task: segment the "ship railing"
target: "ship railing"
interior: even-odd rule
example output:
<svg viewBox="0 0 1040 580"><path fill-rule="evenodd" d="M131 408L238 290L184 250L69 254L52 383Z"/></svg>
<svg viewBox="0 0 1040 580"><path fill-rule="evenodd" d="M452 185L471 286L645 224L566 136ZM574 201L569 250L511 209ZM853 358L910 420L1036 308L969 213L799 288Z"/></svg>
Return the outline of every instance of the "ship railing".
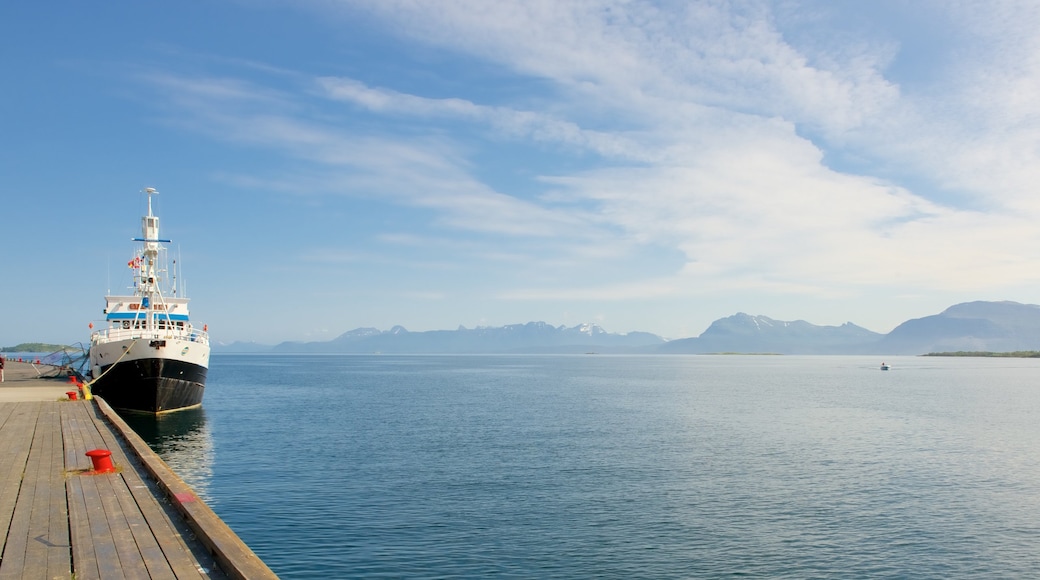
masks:
<svg viewBox="0 0 1040 580"><path fill-rule="evenodd" d="M92 336L92 342L96 344L125 340L142 339L152 340L157 339L181 339L201 344L209 345L209 337L206 331L190 327L184 328L148 329L123 328L115 326L95 331Z"/></svg>

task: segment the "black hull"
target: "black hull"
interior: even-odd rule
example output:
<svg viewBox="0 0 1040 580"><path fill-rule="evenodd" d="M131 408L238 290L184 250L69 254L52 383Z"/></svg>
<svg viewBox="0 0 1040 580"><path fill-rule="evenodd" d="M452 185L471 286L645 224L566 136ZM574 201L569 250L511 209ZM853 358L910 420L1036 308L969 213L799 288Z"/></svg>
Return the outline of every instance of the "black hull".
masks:
<svg viewBox="0 0 1040 580"><path fill-rule="evenodd" d="M118 362L113 368L105 367L101 368L101 378L91 386L92 394L101 397L113 408L117 410L156 414L201 406L208 368L199 365L172 359L152 358Z"/></svg>

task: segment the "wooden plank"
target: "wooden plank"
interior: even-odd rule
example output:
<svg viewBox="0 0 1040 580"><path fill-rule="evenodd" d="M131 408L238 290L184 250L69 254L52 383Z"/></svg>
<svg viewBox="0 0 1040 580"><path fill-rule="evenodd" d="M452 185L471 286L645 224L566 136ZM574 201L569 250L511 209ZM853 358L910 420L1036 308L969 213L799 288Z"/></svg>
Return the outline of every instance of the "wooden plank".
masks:
<svg viewBox="0 0 1040 580"><path fill-rule="evenodd" d="M5 468L0 471L0 528L5 531L0 542L0 555L6 548L8 533L22 484L25 467L27 463L40 403L10 403L2 406L7 412L4 424L0 429L0 440L3 444L0 448L0 461Z"/></svg>
<svg viewBox="0 0 1040 580"><path fill-rule="evenodd" d="M154 484L150 485L139 479L136 484L131 483L130 490L158 543L163 557L178 578L220 578L224 576L210 554L193 549L184 541L184 537L194 537L193 533L179 517L169 506L160 504L155 497L162 497L162 492L156 488Z"/></svg>
<svg viewBox="0 0 1040 580"><path fill-rule="evenodd" d="M163 551L153 530L133 495L128 486L129 482L124 478L115 496L126 519L127 525L144 565L147 577L155 579L202 577L193 566L188 568L187 575L179 576L175 574Z"/></svg>
<svg viewBox="0 0 1040 580"><path fill-rule="evenodd" d="M175 575L159 543L158 536L169 542L183 544L183 539L174 533L164 533L167 527L160 525L154 530L144 512L149 508L159 511L156 497L150 494L139 503L130 489L141 482L135 466L106 423L98 416L95 408L91 406L85 409L82 420L91 426L84 429L92 434L97 433L97 439L92 439L92 447L111 450L113 462L120 471L117 478L111 478L111 501L106 503L106 510L110 515L118 513L125 531L124 540L126 546L133 546L135 563L134 574L149 578L201 578L193 561L189 560L184 575ZM126 564L130 556L120 551L120 559L127 577L131 577ZM112 520L113 527L117 524Z"/></svg>
<svg viewBox="0 0 1040 580"><path fill-rule="evenodd" d="M105 505L105 496L110 493L111 485L109 479L116 476L112 474L93 474L86 472L77 476L80 480L83 488L89 532L95 558L94 563L101 579L121 579L127 577L123 563L120 558L119 537L120 527L125 525L125 521L113 520ZM74 439L78 456L76 462L88 469L92 469L92 461L85 455L86 451L99 448L97 430L89 415L91 409L89 405L78 405L71 409L73 421L75 425Z"/></svg>
<svg viewBox="0 0 1040 580"><path fill-rule="evenodd" d="M36 431L41 405L35 405L32 410L32 422L26 425L27 436L30 440L30 449L24 468L23 477L8 530L3 557L0 561L0 578L16 578L27 572L39 576L45 573L45 567L27 567L27 551L29 547L29 535L35 503L37 476L40 466L40 443Z"/></svg>
<svg viewBox="0 0 1040 580"><path fill-rule="evenodd" d="M36 466L31 448L35 434L36 424L41 404L30 404L21 407L20 424L24 425L25 435L29 443L29 449L18 478L19 486L16 491L7 530L6 539L0 564L0 579L19 578L24 567L26 546L28 539L28 523L31 516L32 500L35 493L35 483L32 478L35 474Z"/></svg>
<svg viewBox="0 0 1040 580"><path fill-rule="evenodd" d="M66 442L66 467L69 471L69 480L67 484L69 491L70 528L72 532L73 563L77 578L123 578L114 541L103 506L96 476L84 474L91 464L84 452L90 448L91 434L87 431L94 426L85 421L85 405L69 402L63 409L63 436Z"/></svg>
<svg viewBox="0 0 1040 580"><path fill-rule="evenodd" d="M62 405L61 417L63 437L65 441L65 465L67 471L76 471L90 468L91 462L85 455L87 448L83 438L86 416L81 410L85 408L83 404L73 404Z"/></svg>
<svg viewBox="0 0 1040 580"><path fill-rule="evenodd" d="M107 527L108 533L101 537L101 550L95 553L96 559L92 564L96 565L102 577L147 578L148 572L118 497L119 492L129 493L119 473L93 474L87 472L73 476L80 478L91 478L91 485L84 487L91 533ZM69 434L77 455L85 456L86 450L105 447L96 425L89 416L93 406L88 403L74 403L66 406L65 420L71 430ZM89 505L92 500L100 503L100 512L95 505ZM104 527L98 520L103 517L108 525ZM111 559L111 550L115 550L116 558ZM118 567L118 574L113 571L113 567ZM95 490L97 495L91 495Z"/></svg>
<svg viewBox="0 0 1040 580"><path fill-rule="evenodd" d="M96 480L102 505L109 527L117 554L120 571L126 579L147 579L148 571L129 526L127 515L123 513L121 505L117 496L120 487L126 487L118 472L91 476Z"/></svg>
<svg viewBox="0 0 1040 580"><path fill-rule="evenodd" d="M99 430L107 449L118 450L118 460L125 463L127 468L121 471L133 500L138 507L156 541L164 562L178 578L203 578L207 577L199 570L208 570L210 578L222 576L219 572L216 563L208 553L197 553L183 539L192 535L191 530L180 520L180 516L170 506L161 504L158 499L163 497L161 490L151 481L146 482L140 475L145 472L139 461L126 448L126 441L116 436L103 416L94 408L93 418L99 425ZM156 553L150 553L151 559L146 556L146 562L159 565Z"/></svg>
<svg viewBox="0 0 1040 580"><path fill-rule="evenodd" d="M0 405L0 430L2 430L5 424L14 413L16 405L10 404Z"/></svg>
<svg viewBox="0 0 1040 580"><path fill-rule="evenodd" d="M59 414L60 404L52 407L51 416L49 420L52 427L52 438L55 444L51 446L50 465L50 481L48 485L48 503L52 506L48 526L48 539L55 546L63 546L62 550L54 549L48 551L48 578L64 577L71 574L71 542L68 523L68 508L65 487L65 475L63 455L63 444Z"/></svg>
<svg viewBox="0 0 1040 580"><path fill-rule="evenodd" d="M100 494L119 559L121 570L126 578L143 577L166 578L205 578L200 571L201 566L185 542L184 536L190 536L190 532L181 534L170 521L170 515L161 507L158 499L162 495L144 485L137 471L140 467L127 454L123 444L92 405L82 410L81 439L90 443L80 443L79 448L104 448L112 452L112 461L121 472L114 475L95 475L111 484L105 489L98 480ZM105 563L99 560L98 565L103 576L105 571Z"/></svg>
<svg viewBox="0 0 1040 580"><path fill-rule="evenodd" d="M101 501L101 493L98 487L98 476L82 475L78 477L82 486L86 517L88 524L89 537L78 539L82 541L92 542L95 555L99 576L103 579L120 579L124 578L119 565L119 559L111 529ZM79 567L78 563L74 562L77 572L77 579Z"/></svg>
<svg viewBox="0 0 1040 580"><path fill-rule="evenodd" d="M30 545L37 549L30 549L28 555L30 559L39 558L46 561L46 578L63 578L71 576L71 556L67 504L65 489L63 446L59 416L60 404L46 405L40 419L38 432L43 431L48 441L45 460L46 469L45 494L37 498L43 502L41 506L47 515L45 522L40 522L38 529L43 533L37 536L34 531L29 533L36 543Z"/></svg>
<svg viewBox="0 0 1040 580"><path fill-rule="evenodd" d="M69 577L71 573L71 559L68 542L66 517L64 493L57 493L63 486L63 480L56 478L61 472L59 460L61 439L58 432L56 403L42 403L35 408L38 412L28 459L25 465L24 477L8 532L2 560L0 560L0 578L38 578Z"/></svg>
<svg viewBox="0 0 1040 580"><path fill-rule="evenodd" d="M76 474L85 467L80 457L89 461L84 454L85 449L82 432L82 422L76 419L76 407L68 404L62 410L63 439L65 443L65 464L68 475L66 486L73 562L77 580L86 579L93 580L101 578L98 560L91 534L86 493L84 489L84 479ZM85 482L93 486L92 481Z"/></svg>
<svg viewBox="0 0 1040 580"><path fill-rule="evenodd" d="M66 486L69 511L69 525L70 529L73 561L77 580L96 580L101 578L93 543L90 537L90 526L87 514L86 498L83 489L83 478L74 475L69 477Z"/></svg>

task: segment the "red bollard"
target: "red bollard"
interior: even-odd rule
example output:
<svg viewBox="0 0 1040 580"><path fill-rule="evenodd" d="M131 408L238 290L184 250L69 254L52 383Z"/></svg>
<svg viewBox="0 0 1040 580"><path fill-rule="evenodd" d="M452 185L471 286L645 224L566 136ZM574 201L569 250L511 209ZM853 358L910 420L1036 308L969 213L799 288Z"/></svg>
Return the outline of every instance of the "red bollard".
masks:
<svg viewBox="0 0 1040 580"><path fill-rule="evenodd" d="M114 472L115 469L111 460L111 451L103 449L97 449L86 452L86 455L91 458L93 466L93 471L97 473L103 473Z"/></svg>
<svg viewBox="0 0 1040 580"><path fill-rule="evenodd" d="M76 401L77 399L77 391L69 391L65 393L67 394L69 400L72 401Z"/></svg>

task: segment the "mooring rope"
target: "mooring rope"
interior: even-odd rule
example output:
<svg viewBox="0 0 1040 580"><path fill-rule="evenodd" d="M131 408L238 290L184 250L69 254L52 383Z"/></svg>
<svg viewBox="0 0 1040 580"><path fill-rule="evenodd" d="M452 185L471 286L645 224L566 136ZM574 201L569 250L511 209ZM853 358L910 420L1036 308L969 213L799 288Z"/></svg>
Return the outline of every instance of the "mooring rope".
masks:
<svg viewBox="0 0 1040 580"><path fill-rule="evenodd" d="M131 351L134 345L142 339L136 338L131 344L121 355L117 360L110 365L106 370L97 377L94 378L90 381L84 383L84 388L89 391L92 385L109 372ZM90 398L90 394L86 394L87 398Z"/></svg>

